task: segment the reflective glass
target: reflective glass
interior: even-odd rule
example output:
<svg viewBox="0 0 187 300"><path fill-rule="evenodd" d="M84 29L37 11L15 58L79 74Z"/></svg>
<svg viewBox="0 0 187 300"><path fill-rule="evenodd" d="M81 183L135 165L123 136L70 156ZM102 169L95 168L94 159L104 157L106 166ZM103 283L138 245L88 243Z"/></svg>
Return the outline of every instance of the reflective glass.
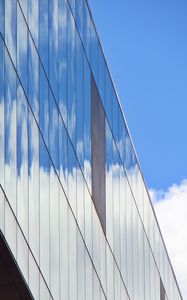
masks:
<svg viewBox="0 0 187 300"><path fill-rule="evenodd" d="M75 16L75 1L77 0L68 0L68 1L70 5L73 16Z"/></svg>
<svg viewBox="0 0 187 300"><path fill-rule="evenodd" d="M50 171L50 207L49 212L50 210L50 286L52 294L55 299L59 299L60 281L60 266L59 239L59 207L59 183L54 169L51 164Z"/></svg>
<svg viewBox="0 0 187 300"><path fill-rule="evenodd" d="M5 199L3 191L0 185L0 229L3 234L4 234L5 228Z"/></svg>
<svg viewBox="0 0 187 300"><path fill-rule="evenodd" d="M69 232L69 209L67 201L63 192L61 188L60 190L60 299L64 300L69 299L68 297L69 289L68 291L69 279L69 263L68 265L69 259L69 249L68 240L69 240L68 236Z"/></svg>
<svg viewBox="0 0 187 300"><path fill-rule="evenodd" d="M4 38L4 32L5 18L5 2L4 0L0 0L0 32Z"/></svg>
<svg viewBox="0 0 187 300"><path fill-rule="evenodd" d="M114 288L114 261L110 250L108 244L106 250L107 267L107 298L108 300L112 300L115 299L114 292L115 291Z"/></svg>
<svg viewBox="0 0 187 300"><path fill-rule="evenodd" d="M112 169L113 157L112 151L113 147L112 135L108 124L106 120L106 165L105 169L106 179L106 236L111 248L112 248L113 251L113 234L114 230L113 217L113 196L112 198L113 192L113 173Z"/></svg>
<svg viewBox="0 0 187 300"><path fill-rule="evenodd" d="M91 193L91 85L90 71L86 58L84 54L84 103L84 110L83 108L84 114L84 175L90 191Z"/></svg>
<svg viewBox="0 0 187 300"><path fill-rule="evenodd" d="M42 279L40 282L39 270L33 257L31 253L29 251L29 286L32 292L34 299L38 300L41 299L45 299L43 298L39 298L40 294L39 292L43 285L42 284ZM42 288L45 288L46 290L46 286Z"/></svg>
<svg viewBox="0 0 187 300"><path fill-rule="evenodd" d="M76 181L77 189L77 221L82 234L84 237L84 232L85 228L84 227L85 223L84 221L85 213L84 215L85 207L84 189L85 187L83 177L80 169L78 165L77 166L77 183ZM89 199L88 200L89 202Z"/></svg>
<svg viewBox="0 0 187 300"><path fill-rule="evenodd" d="M127 282L127 250L126 243L127 235L126 230L127 232L126 224L126 220L125 216L126 212L126 190L127 180L123 169L121 165L120 170L120 236L121 244L120 242L121 250L121 270L122 276L125 282Z"/></svg>
<svg viewBox="0 0 187 300"><path fill-rule="evenodd" d="M5 164L5 190L7 197L14 212L16 213L16 196L15 198L16 193L17 173L17 132L16 103L16 96L17 92L16 85L16 75L11 62L9 56L7 52L5 52L5 100L4 104L5 120L4 118L5 124Z"/></svg>
<svg viewBox="0 0 187 300"><path fill-rule="evenodd" d="M127 246L127 287L130 297L133 297L133 247L133 233L132 228L133 230L132 215L132 197L130 189L128 185L127 184L126 193L126 217L127 235L127 242L126 240Z"/></svg>
<svg viewBox="0 0 187 300"><path fill-rule="evenodd" d="M16 24L17 20L16 19L16 13L15 13L17 9L16 10L17 1L15 0L11 0L13 1L4 1L5 3L5 42L6 44L12 60L14 64L15 66L16 64Z"/></svg>
<svg viewBox="0 0 187 300"><path fill-rule="evenodd" d="M84 188L84 194L85 216L85 242L89 252L92 257L92 204L93 206L92 201L90 195L86 186Z"/></svg>
<svg viewBox="0 0 187 300"><path fill-rule="evenodd" d="M115 283L115 297L114 299L116 300L121 299L121 280L119 272L116 266L115 267L114 271Z"/></svg>
<svg viewBox="0 0 187 300"><path fill-rule="evenodd" d="M88 8L85 1L83 1L83 19L84 31L83 29L84 36L83 43L84 41L84 46L88 59L89 63L90 61L90 36L91 20Z"/></svg>
<svg viewBox="0 0 187 300"><path fill-rule="evenodd" d="M17 5L17 59L16 61L17 65L17 69L18 75L20 79L21 83L26 94L27 94L28 90L28 77L27 75L28 59L27 55L28 51L28 38L27 40L28 34L26 24L22 13L20 9L19 5Z"/></svg>
<svg viewBox="0 0 187 300"><path fill-rule="evenodd" d="M58 16L59 36L58 35L59 41L59 70L59 80L58 84L59 92L59 109L63 118L63 120L67 128L67 75L67 8L67 4L66 0L59 0L59 12Z"/></svg>
<svg viewBox="0 0 187 300"><path fill-rule="evenodd" d="M4 188L4 160L5 156L4 152L5 146L5 132L4 125L5 127L4 120L4 89L5 85L4 80L5 73L4 75L5 70L4 57L4 44L1 37L0 38L0 63L1 67L0 76L0 171L1 169L0 176L0 183L3 188ZM1 4L2 6L2 3Z"/></svg>
<svg viewBox="0 0 187 300"><path fill-rule="evenodd" d="M105 78L106 80L105 69L106 69L103 53L101 47L102 46L99 46L98 51L98 71L99 83L98 87L100 95L101 100L103 104L104 107L105 105Z"/></svg>
<svg viewBox="0 0 187 300"><path fill-rule="evenodd" d="M77 261L77 298L78 300L82 300L86 299L85 296L85 249L82 238L79 232L77 232Z"/></svg>
<svg viewBox="0 0 187 300"><path fill-rule="evenodd" d="M78 0L78 1L76 0L76 12L75 14L77 27L82 40L83 40L83 4L84 0Z"/></svg>
<svg viewBox="0 0 187 300"><path fill-rule="evenodd" d="M78 159L82 168L83 168L84 158L84 129L83 131L84 125L84 103L83 82L83 70L84 72L83 52L82 45L78 34L76 31L76 140L77 138L76 145L76 150Z"/></svg>
<svg viewBox="0 0 187 300"><path fill-rule="evenodd" d="M75 136L76 115L76 107L75 100L76 102L75 95L75 24L73 18L69 9L67 9L67 61L68 81L68 132L74 146L75 148L75 141L76 135Z"/></svg>
<svg viewBox="0 0 187 300"><path fill-rule="evenodd" d="M28 12L29 28L31 32L32 36L33 39L36 46L37 48L38 46L38 37L39 29L38 31L39 11L39 2L42 0L27 0L28 2Z"/></svg>
<svg viewBox="0 0 187 300"><path fill-rule="evenodd" d="M60 180L64 190L67 196L67 188L68 172L68 168L67 161L68 157L67 153L68 149L68 139L67 132L63 123L62 122L61 118L59 118L59 160L60 176Z"/></svg>
<svg viewBox="0 0 187 300"><path fill-rule="evenodd" d="M49 255L50 251L49 247L50 245L50 238L49 234L50 230L49 226L50 224L50 205L49 207L50 201L50 162L48 153L45 145L42 138L40 136L40 170L39 168L40 176L40 195L39 193L40 201L39 211L40 229L40 267L42 272L45 277L46 282L49 284L50 274L50 268Z"/></svg>
<svg viewBox="0 0 187 300"><path fill-rule="evenodd" d="M17 231L17 238L16 236L17 242L17 261L20 269L27 283L28 283L29 273L28 275L29 271L28 269L29 263L29 252L28 247L21 231L20 228Z"/></svg>
<svg viewBox="0 0 187 300"><path fill-rule="evenodd" d="M69 300L73 300L76 299L77 295L77 229L76 224L72 216L72 215L70 211L69 218L69 234L68 232L70 238L69 239L69 282Z"/></svg>
<svg viewBox="0 0 187 300"><path fill-rule="evenodd" d="M85 299L88 299L92 300L93 298L93 267L91 263L91 261L86 251L85 253Z"/></svg>
<svg viewBox="0 0 187 300"><path fill-rule="evenodd" d="M32 39L30 36L28 42L29 43L28 56L29 61L28 62L28 99L31 106L32 112L30 109L28 112L28 163L29 185L29 243L37 261L38 261L39 257L39 134L37 125L34 118L39 122L39 93L38 70L38 57L35 50Z"/></svg>
<svg viewBox="0 0 187 300"><path fill-rule="evenodd" d="M49 147L50 155L56 171L59 175L59 151L58 153L59 147L59 115L56 103L54 100L54 99L52 94L50 90L49 95Z"/></svg>
<svg viewBox="0 0 187 300"><path fill-rule="evenodd" d="M120 267L121 262L120 261L121 254L120 256L120 204L119 200L120 185L119 187L120 181L120 171L119 158L115 143L113 142L113 164L112 168L113 184L113 208L114 228L114 254L118 264Z"/></svg>
<svg viewBox="0 0 187 300"><path fill-rule="evenodd" d="M108 70L106 70L106 100L105 107L106 115L110 126L112 129L112 97L113 93L112 84Z"/></svg>
<svg viewBox="0 0 187 300"><path fill-rule="evenodd" d="M21 86L17 81L17 116L16 114L17 122L17 217L20 225L26 238L28 239L28 218L29 210L28 212L29 207L28 190L28 146L28 122L27 124L28 117L27 102L23 91Z"/></svg>
<svg viewBox="0 0 187 300"><path fill-rule="evenodd" d="M50 0L49 3L49 52L49 79L53 94L57 103L58 103L58 1L54 0Z"/></svg>
<svg viewBox="0 0 187 300"><path fill-rule="evenodd" d="M113 98L112 105L112 117L113 115L112 129L113 135L116 142L117 143L118 143L119 137L119 108L117 98L114 91L113 90L113 95L112 100Z"/></svg>
<svg viewBox="0 0 187 300"><path fill-rule="evenodd" d="M91 22L91 67L96 84L98 84L98 48L99 46L97 37L94 25L92 21Z"/></svg>
<svg viewBox="0 0 187 300"><path fill-rule="evenodd" d="M49 61L48 46L48 40L49 36L48 29L49 24L48 7L48 0L40 0L39 3L39 51L40 57L46 73L48 74L48 65ZM32 0L28 0L30 1Z"/></svg>
<svg viewBox="0 0 187 300"><path fill-rule="evenodd" d="M77 202L76 193L77 193L76 178L77 174L76 169L76 159L74 151L71 143L69 139L68 141L68 168L67 172L68 180L68 200L75 216L76 216L77 212Z"/></svg>
<svg viewBox="0 0 187 300"><path fill-rule="evenodd" d="M28 15L27 11L28 3L29 0L19 0L19 3L22 11L23 11L24 17L27 21L27 15Z"/></svg>

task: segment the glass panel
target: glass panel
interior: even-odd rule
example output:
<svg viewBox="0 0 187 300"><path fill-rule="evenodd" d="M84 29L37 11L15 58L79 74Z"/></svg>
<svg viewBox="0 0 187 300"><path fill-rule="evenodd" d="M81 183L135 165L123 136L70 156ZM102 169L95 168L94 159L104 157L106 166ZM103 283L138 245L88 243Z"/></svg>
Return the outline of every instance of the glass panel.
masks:
<svg viewBox="0 0 187 300"><path fill-rule="evenodd" d="M17 262L22 273L26 282L28 283L28 270L29 256L28 258L29 252L28 247L21 231L20 228L18 228L17 233Z"/></svg>
<svg viewBox="0 0 187 300"><path fill-rule="evenodd" d="M115 271L114 269L115 275L115 300L121 299L121 280L119 272L116 266L114 267Z"/></svg>
<svg viewBox="0 0 187 300"><path fill-rule="evenodd" d="M76 1L76 22L78 30L82 40L83 40L83 1L85 0L80 0Z"/></svg>
<svg viewBox="0 0 187 300"><path fill-rule="evenodd" d="M120 168L120 231L121 249L121 270L122 276L125 282L127 282L127 253L126 242L127 238L126 233L127 228L126 227L126 217L125 219L126 211L126 189L127 181L122 165Z"/></svg>
<svg viewBox="0 0 187 300"><path fill-rule="evenodd" d="M126 154L125 149L126 151L125 142L126 136L127 134L126 127L124 123L123 117L120 109L119 112L119 140L117 144L118 149L122 162L124 165L125 167L124 161L125 163L125 158Z"/></svg>
<svg viewBox="0 0 187 300"><path fill-rule="evenodd" d="M29 214L28 210L29 206L28 199L28 133L27 120L28 118L27 103L26 99L20 84L17 82L17 217L20 225L27 240L28 238L28 214Z"/></svg>
<svg viewBox="0 0 187 300"><path fill-rule="evenodd" d="M75 0L68 0L69 3L73 14L74 17L75 15Z"/></svg>
<svg viewBox="0 0 187 300"><path fill-rule="evenodd" d="M91 67L94 77L95 81L98 87L98 48L99 46L97 37L94 26L93 22L91 20Z"/></svg>
<svg viewBox="0 0 187 300"><path fill-rule="evenodd" d="M39 11L39 6L38 2L41 2L38 0L28 0L29 8L28 6L29 18L29 27L36 46L37 48L38 46L38 23L39 19L38 15Z"/></svg>
<svg viewBox="0 0 187 300"><path fill-rule="evenodd" d="M5 199L4 194L1 187L0 185L0 229L4 235L5 227Z"/></svg>
<svg viewBox="0 0 187 300"><path fill-rule="evenodd" d="M77 298L77 231L76 224L72 216L71 212L70 211L69 218L69 237L72 237L70 238L69 239L69 300L73 300Z"/></svg>
<svg viewBox="0 0 187 300"><path fill-rule="evenodd" d="M16 258L17 250L16 244L17 236L17 225L15 219L15 218L8 202L9 201L5 201L5 237L8 244L11 250L13 255L14 255L14 258Z"/></svg>
<svg viewBox="0 0 187 300"><path fill-rule="evenodd" d="M55 299L59 299L60 278L59 275L60 269L59 262L60 264L59 249L59 183L54 169L51 164L50 171L50 280L51 286L50 284L52 294Z"/></svg>
<svg viewBox="0 0 187 300"><path fill-rule="evenodd" d="M85 179L88 185L88 187L91 193L91 85L90 71L85 55L84 57L84 81L83 79L84 85L84 134L84 173Z"/></svg>
<svg viewBox="0 0 187 300"><path fill-rule="evenodd" d="M61 188L60 190L60 292L61 298L59 299L65 300L69 299L68 296L69 273L68 265L69 257L69 250L68 246L69 234L68 224L69 220L68 219L69 209L67 201L63 192Z"/></svg>
<svg viewBox="0 0 187 300"><path fill-rule="evenodd" d="M106 69L105 62L101 47L99 45L98 52L99 60L98 64L99 72L98 70L99 82L99 91L101 99L102 102L104 107L105 107L105 102L106 104L105 97L105 78L106 80L105 69Z"/></svg>
<svg viewBox="0 0 187 300"><path fill-rule="evenodd" d="M5 52L5 108L4 106L5 112L5 190L7 197L14 212L16 213L16 189L17 167L17 137L16 106L16 75L7 52Z"/></svg>
<svg viewBox="0 0 187 300"><path fill-rule="evenodd" d="M39 134L37 125L33 116L33 112L38 122L39 116L39 97L38 92L39 88L38 83L38 58L31 38L29 38L29 72L28 76L29 84L28 98L32 108L32 113L29 109L28 114L28 163L29 171L28 169L29 177L29 244L37 261L38 261L39 257Z"/></svg>
<svg viewBox="0 0 187 300"><path fill-rule="evenodd" d="M59 116L56 103L51 92L49 92L49 148L51 159L57 173L59 174L59 131Z"/></svg>
<svg viewBox="0 0 187 300"><path fill-rule="evenodd" d="M77 274L77 287L78 291L77 298L79 300L83 300L85 299L84 294L85 296L84 290L85 292L85 249L82 238L79 232L76 233L78 233L77 238Z"/></svg>
<svg viewBox="0 0 187 300"><path fill-rule="evenodd" d="M40 282L39 270L33 257L29 251L29 286L32 292L32 294L35 300L43 299L39 297L39 287L41 290L42 282ZM46 290L46 287L45 288Z"/></svg>
<svg viewBox="0 0 187 300"><path fill-rule="evenodd" d="M85 1L83 1L83 5L84 21L83 19L84 27L84 46L88 59L89 63L90 61L90 37L91 31L90 33L91 24L91 20L87 5Z"/></svg>
<svg viewBox="0 0 187 300"><path fill-rule="evenodd" d="M119 199L120 185L119 187L120 179L120 173L119 158L118 154L114 141L113 142L113 164L112 168L113 178L113 208L114 228L114 254L116 259L119 266L119 268L121 264L120 259L120 212Z"/></svg>
<svg viewBox="0 0 187 300"><path fill-rule="evenodd" d="M43 300L51 300L53 299L49 292L49 290L48 290L42 277L41 275L40 278L40 298L38 299Z"/></svg>
<svg viewBox="0 0 187 300"><path fill-rule="evenodd" d="M112 300L115 299L114 296L114 290L115 292L114 285L114 262L113 257L109 248L107 244L106 250L107 260L107 298L108 300Z"/></svg>
<svg viewBox="0 0 187 300"><path fill-rule="evenodd" d="M67 150L68 152L67 145L68 141L67 132L63 123L62 122L61 118L59 118L59 160L60 176L60 180L64 190L67 196L67 179L68 181L67 174L68 170L67 161Z"/></svg>
<svg viewBox="0 0 187 300"><path fill-rule="evenodd" d="M71 144L70 140L68 140L68 175L67 173L68 179L68 200L75 216L76 216L77 212L77 206L76 191L77 193L76 178L77 174L76 169L76 159L74 151Z"/></svg>
<svg viewBox="0 0 187 300"><path fill-rule="evenodd" d="M92 300L93 298L93 267L91 263L90 258L85 250L85 299L89 299Z"/></svg>
<svg viewBox="0 0 187 300"><path fill-rule="evenodd" d="M93 263L95 267L98 274L100 274L100 244L99 246L100 240L100 226L101 226L97 215L95 209L93 205L92 208L92 212L93 216L92 220L93 224L92 232L93 240Z"/></svg>
<svg viewBox="0 0 187 300"><path fill-rule="evenodd" d="M27 11L28 1L30 0L19 0L18 5L20 4L21 8L22 12L23 10L24 17L27 21Z"/></svg>
<svg viewBox="0 0 187 300"><path fill-rule="evenodd" d="M113 158L112 149L113 145L112 136L107 120L106 122L106 165L105 169L106 179L106 236L112 250L113 250L113 234L114 228L113 219L113 196L112 198L113 192L113 179L112 162Z"/></svg>
<svg viewBox="0 0 187 300"><path fill-rule="evenodd" d="M0 0L0 32L4 38L4 33L5 17L5 2L4 0Z"/></svg>
<svg viewBox="0 0 187 300"><path fill-rule="evenodd" d="M59 108L65 124L67 128L67 11L66 0L59 0L59 51Z"/></svg>
<svg viewBox="0 0 187 300"><path fill-rule="evenodd" d="M84 129L83 131L84 123L84 104L83 83L83 70L84 66L83 59L83 51L81 42L77 32L76 33L76 118L76 137L77 141L76 148L77 156L81 166L83 169L84 155Z"/></svg>
<svg viewBox="0 0 187 300"><path fill-rule="evenodd" d="M145 285L146 283L145 290L145 300L150 300L151 298L151 287L150 283L151 285L150 278L150 251L148 243L146 237L144 239L144 253L145 269Z"/></svg>
<svg viewBox="0 0 187 300"><path fill-rule="evenodd" d="M49 204L49 191L50 193L49 187L50 182L49 178L50 174L50 162L48 153L45 146L42 138L40 138L40 211L39 209L40 215L40 267L42 272L45 277L46 282L49 284L50 273L49 254L50 250L49 248L50 244L49 229L50 220L49 215L50 215Z"/></svg>
<svg viewBox="0 0 187 300"><path fill-rule="evenodd" d="M0 67L1 65L0 72L0 171L1 169L0 176L0 183L3 188L4 188L4 168L5 164L4 160L5 156L4 152L5 146L5 123L4 125L5 119L4 121L5 118L4 113L5 115L4 106L4 94L5 84L4 79L5 73L4 75L5 70L4 59L4 44L0 36ZM1 8L2 3L0 1L0 10ZM0 15L0 19L1 21L1 17Z"/></svg>
<svg viewBox="0 0 187 300"><path fill-rule="evenodd" d="M139 249L138 256L138 260L139 266L138 264L139 276L139 295L140 299L144 299L145 297L145 266L144 249L144 233L142 224L139 218L138 219L138 241Z"/></svg>
<svg viewBox="0 0 187 300"><path fill-rule="evenodd" d="M45 70L48 75L48 63L49 59L48 50L48 34L49 36L48 29L49 18L48 13L48 0L40 0L39 3L39 51L41 60ZM33 0L28 0L31 1ZM34 0L33 3L35 2Z"/></svg>
<svg viewBox="0 0 187 300"><path fill-rule="evenodd" d="M133 243L132 245L133 239L133 233L132 228L133 230L132 219L132 197L130 189L128 185L126 185L126 217L127 235L127 241L126 239L127 247L127 287L130 297L134 296L133 295L133 272L132 274L133 266Z"/></svg>
<svg viewBox="0 0 187 300"><path fill-rule="evenodd" d="M82 234L84 237L84 208L85 204L84 193L84 182L80 168L77 166L77 200L77 221Z"/></svg>
<svg viewBox="0 0 187 300"><path fill-rule="evenodd" d="M106 294L106 242L104 234L102 229L100 226L100 276L99 276L100 278L102 287Z"/></svg>
<svg viewBox="0 0 187 300"><path fill-rule="evenodd" d="M58 1L54 0L50 0L49 3L49 79L53 94L57 103L58 103Z"/></svg>
<svg viewBox="0 0 187 300"><path fill-rule="evenodd" d="M15 66L16 64L16 23L16 9L17 1L15 0L11 0L13 1L4 1L5 3L5 42L11 57L14 64Z"/></svg>
<svg viewBox="0 0 187 300"><path fill-rule="evenodd" d="M92 201L90 195L86 186L84 187L85 197L84 195L85 199L85 242L89 252L92 258Z"/></svg>
<svg viewBox="0 0 187 300"><path fill-rule="evenodd" d="M112 85L110 77L108 70L106 70L106 92L105 109L108 121L111 128L112 128L112 98L113 92Z"/></svg>
<svg viewBox="0 0 187 300"><path fill-rule="evenodd" d="M100 300L101 298L101 289L100 284L97 277L95 271L93 274L93 300Z"/></svg>
<svg viewBox="0 0 187 300"><path fill-rule="evenodd" d="M28 59L27 55L28 49L27 50L28 44L28 40L27 38L28 34L27 29L23 15L20 9L19 5L17 5L17 62L16 60L17 66L17 70L21 83L26 94L27 96L28 88L28 82L27 69L28 63L27 59Z"/></svg>
<svg viewBox="0 0 187 300"><path fill-rule="evenodd" d="M74 20L68 8L67 13L67 54L68 74L68 131L73 144L75 148L75 134L76 116L75 95L75 25Z"/></svg>

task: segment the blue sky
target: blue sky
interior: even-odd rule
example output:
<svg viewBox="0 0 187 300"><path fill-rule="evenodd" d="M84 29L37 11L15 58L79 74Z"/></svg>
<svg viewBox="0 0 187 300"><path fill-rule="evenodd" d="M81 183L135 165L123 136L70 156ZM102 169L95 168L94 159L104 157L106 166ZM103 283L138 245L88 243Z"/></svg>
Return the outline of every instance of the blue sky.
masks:
<svg viewBox="0 0 187 300"><path fill-rule="evenodd" d="M166 191L174 183L178 183L187 177L187 62L187 0L159 0L151 1L145 0L103 1L89 0L91 9L109 67L111 71L127 120L143 172L149 188Z"/></svg>

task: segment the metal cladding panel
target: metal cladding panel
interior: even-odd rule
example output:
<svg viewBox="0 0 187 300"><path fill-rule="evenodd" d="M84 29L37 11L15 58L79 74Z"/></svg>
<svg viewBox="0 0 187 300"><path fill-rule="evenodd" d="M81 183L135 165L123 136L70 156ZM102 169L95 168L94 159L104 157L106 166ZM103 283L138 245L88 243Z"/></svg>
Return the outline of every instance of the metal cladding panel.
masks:
<svg viewBox="0 0 187 300"><path fill-rule="evenodd" d="M105 128L105 116L101 100L93 77L91 77L91 120L92 142L92 191L93 201L99 217L104 232L106 232L106 186L105 181L106 183L105 174L105 135L106 137Z"/></svg>

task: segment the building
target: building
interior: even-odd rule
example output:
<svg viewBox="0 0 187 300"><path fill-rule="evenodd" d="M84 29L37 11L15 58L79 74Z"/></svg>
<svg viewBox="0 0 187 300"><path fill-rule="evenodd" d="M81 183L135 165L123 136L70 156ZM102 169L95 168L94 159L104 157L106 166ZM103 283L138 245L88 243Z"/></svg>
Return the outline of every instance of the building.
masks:
<svg viewBox="0 0 187 300"><path fill-rule="evenodd" d="M83 0L0 0L0 233L0 300L21 299L107 300L177 300L182 299L138 162L129 132L103 53L87 3Z"/></svg>

